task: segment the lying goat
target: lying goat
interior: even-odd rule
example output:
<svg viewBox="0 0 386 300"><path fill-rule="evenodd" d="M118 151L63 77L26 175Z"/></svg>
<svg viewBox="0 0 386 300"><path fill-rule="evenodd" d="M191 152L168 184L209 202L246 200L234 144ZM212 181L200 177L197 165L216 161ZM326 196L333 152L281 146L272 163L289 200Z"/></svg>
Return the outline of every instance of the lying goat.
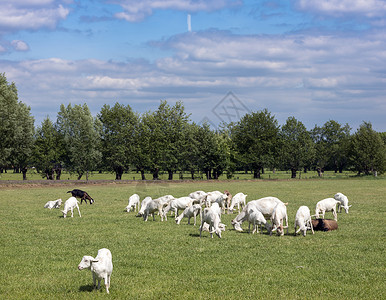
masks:
<svg viewBox="0 0 386 300"><path fill-rule="evenodd" d="M337 221L329 219L315 219L311 220L313 228L316 231L329 231L338 229L338 226Z"/></svg>
<svg viewBox="0 0 386 300"><path fill-rule="evenodd" d="M44 208L49 208L51 210L53 208L60 208L60 207L62 203L62 199L58 199L54 201L48 201L44 206Z"/></svg>

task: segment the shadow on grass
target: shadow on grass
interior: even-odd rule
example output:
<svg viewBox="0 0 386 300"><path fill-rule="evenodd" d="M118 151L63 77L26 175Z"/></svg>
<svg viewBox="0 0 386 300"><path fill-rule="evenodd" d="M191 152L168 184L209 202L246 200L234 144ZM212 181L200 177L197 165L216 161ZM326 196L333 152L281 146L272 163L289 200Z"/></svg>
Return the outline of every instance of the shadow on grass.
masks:
<svg viewBox="0 0 386 300"><path fill-rule="evenodd" d="M92 292L94 289L93 285L82 285L84 286L80 286L79 289L80 292Z"/></svg>

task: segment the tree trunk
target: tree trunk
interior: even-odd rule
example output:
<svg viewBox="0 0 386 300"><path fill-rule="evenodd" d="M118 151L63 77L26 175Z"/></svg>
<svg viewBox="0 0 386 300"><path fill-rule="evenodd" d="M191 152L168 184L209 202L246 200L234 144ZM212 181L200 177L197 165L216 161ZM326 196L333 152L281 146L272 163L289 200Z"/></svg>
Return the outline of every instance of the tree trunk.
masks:
<svg viewBox="0 0 386 300"><path fill-rule="evenodd" d="M78 173L77 181L78 180L80 180L82 178L83 174L84 173Z"/></svg>
<svg viewBox="0 0 386 300"><path fill-rule="evenodd" d="M62 171L61 167L57 167L56 169L55 167L56 176L56 180L60 180L61 175L61 171Z"/></svg>
<svg viewBox="0 0 386 300"><path fill-rule="evenodd" d="M23 180L27 180L27 175L26 177L27 169L26 167L22 168L21 171L23 176Z"/></svg>
<svg viewBox="0 0 386 300"><path fill-rule="evenodd" d="M153 172L153 180L158 180L159 178L159 170L157 167Z"/></svg>
<svg viewBox="0 0 386 300"><path fill-rule="evenodd" d="M297 169L295 168L291 168L291 178L296 178Z"/></svg>
<svg viewBox="0 0 386 300"><path fill-rule="evenodd" d="M145 175L145 174L144 170L140 170L141 175L141 179L144 180L146 180Z"/></svg>
<svg viewBox="0 0 386 300"><path fill-rule="evenodd" d="M191 170L191 179L194 180L195 179L194 176L195 173L194 170Z"/></svg>
<svg viewBox="0 0 386 300"><path fill-rule="evenodd" d="M258 168L254 170L254 179L260 179L261 177L260 168Z"/></svg>
<svg viewBox="0 0 386 300"><path fill-rule="evenodd" d="M120 180L122 179L123 169L121 166L119 166L115 168L115 172L116 176L115 180Z"/></svg>
<svg viewBox="0 0 386 300"><path fill-rule="evenodd" d="M169 170L168 171L168 180L173 180L173 171Z"/></svg>

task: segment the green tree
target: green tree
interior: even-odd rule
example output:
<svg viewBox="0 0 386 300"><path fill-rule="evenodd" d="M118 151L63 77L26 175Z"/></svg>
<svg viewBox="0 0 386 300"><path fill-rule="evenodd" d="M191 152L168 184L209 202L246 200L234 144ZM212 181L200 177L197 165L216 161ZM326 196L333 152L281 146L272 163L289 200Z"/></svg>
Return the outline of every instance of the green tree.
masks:
<svg viewBox="0 0 386 300"><path fill-rule="evenodd" d="M350 153L350 157L351 169L359 174L363 173L367 175L371 173L376 176L385 172L386 168L386 147L384 143L380 134L372 129L372 124L369 122L364 122L360 126L356 133L352 136L350 145L349 149Z"/></svg>
<svg viewBox="0 0 386 300"><path fill-rule="evenodd" d="M33 145L34 125L34 120L30 113L30 107L18 100L18 94L16 86L14 83L9 84L4 74L0 74L0 137L1 141L0 146L0 165L3 169L11 166L15 169L21 171L23 175L23 180L26 180L26 172L31 161L31 157Z"/></svg>
<svg viewBox="0 0 386 300"><path fill-rule="evenodd" d="M92 116L87 105L75 105L72 107L70 103L66 108L62 103L57 119L57 127L59 132L63 137L66 153L66 159L65 163L68 170L77 174L79 181L83 175L86 174L86 180L88 180L89 171L95 170L101 160L100 143L100 136L102 124L97 118L92 117Z"/></svg>
<svg viewBox="0 0 386 300"><path fill-rule="evenodd" d="M101 141L101 150L103 157L103 162L107 169L115 172L115 180L121 180L123 172L129 169L130 165L133 161L132 157L134 156L135 128L138 121L138 116L134 113L129 105L125 106L117 103L112 107L105 105L103 106L99 115L98 116L102 124Z"/></svg>
<svg viewBox="0 0 386 300"><path fill-rule="evenodd" d="M249 169L253 170L254 174L254 178L261 178L260 174L264 167L274 166L276 162L275 159L277 151L277 147L279 127L276 119L266 108L264 110L247 114L238 122L233 126L231 134L235 149L237 149L238 155L242 165Z"/></svg>
<svg viewBox="0 0 386 300"><path fill-rule="evenodd" d="M343 126L334 120L330 120L321 127L315 126L311 133L311 135L317 148L315 165L319 176L322 176L325 169L327 168L341 172L347 163L347 148L351 129L348 124Z"/></svg>
<svg viewBox="0 0 386 300"><path fill-rule="evenodd" d="M281 161L283 168L291 170L291 178L296 178L297 171L306 166L313 160L315 153L314 144L312 139L309 133L303 123L297 120L293 117L289 117L286 122L286 124L282 126L279 136L280 136L280 155Z"/></svg>
<svg viewBox="0 0 386 300"><path fill-rule="evenodd" d="M41 176L53 181L55 172L57 173L56 179L59 180L61 173L61 164L62 156L64 155L63 150L63 143L52 121L47 117L43 121L40 127L36 129L34 146L33 157L34 161L34 165L39 172L43 175Z"/></svg>
<svg viewBox="0 0 386 300"><path fill-rule="evenodd" d="M181 154L184 141L184 131L188 121L189 116L185 112L182 102L178 102L172 107L168 105L166 101L161 101L160 105L156 111L152 113L147 113L142 119L142 129L147 136L151 144L151 146L147 148L150 162L149 168L153 175L154 180L159 178L159 171L164 170L168 172L168 179L173 180L173 173L179 169L179 164L181 161Z"/></svg>

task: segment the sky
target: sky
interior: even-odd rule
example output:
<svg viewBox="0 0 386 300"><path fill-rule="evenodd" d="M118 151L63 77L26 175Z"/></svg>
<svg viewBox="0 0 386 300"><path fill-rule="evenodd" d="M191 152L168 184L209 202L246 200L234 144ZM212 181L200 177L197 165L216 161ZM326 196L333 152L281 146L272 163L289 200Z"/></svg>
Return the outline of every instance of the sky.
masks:
<svg viewBox="0 0 386 300"><path fill-rule="evenodd" d="M162 99L172 105L181 100L192 121L199 123L207 121L215 128L222 122L237 122L244 114L267 109L282 126L291 115L310 129L334 120L343 125L348 123L354 132L364 121L372 123L374 131L386 132L386 0L275 0L271 1L247 0L140 0L0 0L0 73L4 73L9 82L14 82L18 89L19 100L29 105L37 127L47 117L55 121L61 105L86 104L95 117L105 104L112 106L117 102L131 107L136 112L156 111Z"/></svg>

